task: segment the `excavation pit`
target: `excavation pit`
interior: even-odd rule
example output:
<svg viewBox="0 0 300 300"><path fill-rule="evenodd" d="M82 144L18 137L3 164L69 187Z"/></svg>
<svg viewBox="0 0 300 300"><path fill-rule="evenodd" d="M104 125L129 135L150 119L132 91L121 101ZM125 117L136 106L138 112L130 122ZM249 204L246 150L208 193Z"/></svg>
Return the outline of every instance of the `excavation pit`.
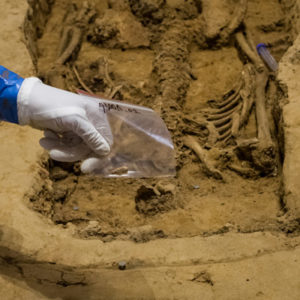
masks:
<svg viewBox="0 0 300 300"><path fill-rule="evenodd" d="M81 174L78 164L63 164L52 161L38 146L39 132L2 125L4 141L2 160L1 221L1 272L7 285L12 285L23 297L41 299L60 297L64 299L141 299L196 298L200 295L207 299L214 298L233 299L232 288L250 299L261 295L270 300L275 287L278 296L299 299L296 289L286 289L287 284L298 286L298 273L294 266L298 256L299 234L297 183L297 147L292 138L298 133L291 111L296 111L297 87L289 70L297 75L297 3L286 1L249 1L243 25L232 32L220 29L230 21L236 5L235 1L89 1L87 6L81 1L31 1L24 28L26 41L36 72L31 73L23 61L24 70L15 70L24 76L36 75L51 85L75 92L79 88L123 100L152 107L162 115L172 135L177 153L177 177L170 179L105 179ZM232 154L232 140L222 145L208 140L211 128L207 126L206 111L227 98L240 78L244 66L249 60L234 38L235 32L242 31L244 36L247 29L254 43L266 42L277 61L281 60L279 77L271 77L266 87L266 105L272 137L276 148L276 167L270 172L264 172L255 166L245 151ZM222 180L214 178L211 168L206 168L194 151L184 144L184 136L192 136L208 156L208 160L222 175ZM246 126L240 132L247 139L255 138L257 132L255 110L253 106ZM204 13L207 26L203 28L204 36L192 35L199 32L197 17ZM183 22L191 29L190 36L181 30ZM126 262L126 269L120 271L118 265ZM223 16L216 22L215 15L219 12ZM130 26L121 26L127 19ZM282 272L283 268L289 268L289 273ZM24 145L22 149L13 143ZM13 134L16 140L8 139ZM231 166L237 162L239 168Z"/></svg>
<svg viewBox="0 0 300 300"><path fill-rule="evenodd" d="M247 58L233 38L221 42L217 32L219 24L213 22L211 17L220 8L216 2L215 10L208 4L203 4L203 11L188 10L196 4L180 4L180 9L168 3L156 9L163 15L171 14L175 26L166 16L163 24L143 15L143 7L127 4L92 5L59 0L53 4L50 15L45 15L44 27L31 48L38 49L36 56L37 75L52 85L75 92L79 89L86 89L96 94L110 96L136 104L142 104L160 110L173 136L177 152L178 170L176 178L160 180L106 179L80 174L78 165L63 164L51 161L45 162L45 170L49 173L48 184L29 199L29 206L48 217L63 230L71 231L75 236L87 239L99 239L105 242L116 240L131 240L137 242L145 242L153 239L204 236L232 231L247 232L281 230L276 218L284 209L280 199L281 194L281 161L278 154L273 173L269 174L253 170L247 158L243 157L239 168L234 169L226 160L233 160L230 146L216 144L206 151L212 161L222 173L223 180L216 180L207 174L193 151L183 145L183 137L192 134L203 147L207 144L209 139L204 111L210 109L209 101L218 101L235 86L243 71L243 65L247 63ZM266 42L278 62L292 41L292 34L283 29L288 28L282 7L275 1L268 1L258 5L258 1L249 1L243 25L252 34L253 43ZM279 110L279 103L284 99L275 79L270 79L267 89L266 106L269 114L273 140L276 144L277 153L280 153L278 128L274 125L278 117L271 113ZM176 22L182 25L189 21L194 31L215 30L215 42L211 41L210 33L206 33L209 44L197 44L197 40L178 39L180 31L172 35L172 27L177 32ZM254 108L240 135L245 139L255 138L257 129ZM222 4L224 23L235 8L228 3ZM208 28L200 30L195 28L202 13ZM158 185L172 185L172 191L155 193ZM163 56L170 43L173 51L168 60ZM132 26L119 27L124 20L132 21ZM181 61L173 62L172 55L182 55ZM67 53L75 42L72 55ZM133 35L132 30L136 30L137 34ZM178 78L174 83L171 78ZM145 17L149 23L144 24ZM142 194L141 189L148 190ZM74 38L75 33L81 36ZM184 121L176 123L178 119Z"/></svg>

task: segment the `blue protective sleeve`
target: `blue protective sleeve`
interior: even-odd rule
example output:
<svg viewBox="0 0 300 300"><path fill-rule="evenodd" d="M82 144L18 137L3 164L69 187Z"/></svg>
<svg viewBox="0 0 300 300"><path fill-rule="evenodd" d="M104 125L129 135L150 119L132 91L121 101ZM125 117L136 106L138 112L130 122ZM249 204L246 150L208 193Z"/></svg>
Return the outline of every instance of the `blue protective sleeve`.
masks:
<svg viewBox="0 0 300 300"><path fill-rule="evenodd" d="M24 79L19 76L11 71L0 65L0 120L2 120L14 123L18 123L17 98L19 90Z"/></svg>

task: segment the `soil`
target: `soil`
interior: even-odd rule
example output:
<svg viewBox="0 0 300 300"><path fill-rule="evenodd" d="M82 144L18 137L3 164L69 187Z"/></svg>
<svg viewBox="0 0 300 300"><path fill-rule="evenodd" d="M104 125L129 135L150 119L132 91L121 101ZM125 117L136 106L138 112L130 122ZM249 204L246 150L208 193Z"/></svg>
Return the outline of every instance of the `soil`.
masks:
<svg viewBox="0 0 300 300"><path fill-rule="evenodd" d="M298 83L300 38L297 39L300 1L290 0L248 0L246 15L244 8L245 0L87 0L68 0L0 1L2 13L0 38L3 42L0 57L4 65L24 77L36 75L51 85L76 92L78 88L108 97L151 107L161 115L170 131L176 150L177 171L175 178L131 179L108 179L80 174L80 162L73 164L52 161L37 143L43 132L27 127L1 122L0 173L0 299L208 299L299 299L300 214L292 214L300 210L298 176L300 165L298 160L300 133L298 126L299 89ZM221 132L230 133L223 139L209 120L219 108L232 98L239 100L229 108L253 100L253 91L258 85L261 89L259 95L266 97L265 124L258 126L258 108L253 104L236 136L232 132L234 125L227 122ZM283 55L278 74L270 72L266 87L257 80L258 69L238 41L238 33L255 44L265 42L278 62ZM257 147L255 140L261 133L261 127L269 128L271 147ZM25 25L20 26L27 10Z"/></svg>
<svg viewBox="0 0 300 300"><path fill-rule="evenodd" d="M227 33L226 28L237 6L236 1L149 1L91 1L84 4L80 1L56 0L41 35L36 41L38 52L36 64L38 76L49 84L75 92L79 89L87 89L98 95L112 96L117 99L150 107L160 113L172 135L176 150L177 164L177 174L175 178L163 179L108 179L80 174L79 164L64 164L49 160L43 163L48 173L45 180L50 180L39 193L31 197L29 204L33 209L51 218L55 224L67 229L72 228L74 235L84 238L99 239L105 242L116 240L132 240L136 242L145 242L152 239L211 235L230 231L249 232L269 230L281 231L282 227L278 221L284 210L281 200L281 183L280 138L276 125L276 111L282 95L273 76L267 87L267 107L272 135L277 155L272 166L272 172L265 172L257 168L253 161L233 154L233 139L226 144L218 143L207 146L210 135L205 116L211 102L220 101L234 86L240 78L247 59L238 46L231 32ZM292 41L286 26L284 15L279 2L275 0L260 1L249 0L243 26L251 33L254 44L265 42L278 62ZM195 154L182 143L185 135L192 135L204 147L210 161L222 174L223 181L208 176ZM241 134L245 138L255 138L257 131L254 111ZM69 56L64 35L68 34L72 37L79 33L78 43ZM240 168L231 168L229 162L238 161ZM74 72L74 65L78 72L81 82ZM244 30L239 26L236 30Z"/></svg>

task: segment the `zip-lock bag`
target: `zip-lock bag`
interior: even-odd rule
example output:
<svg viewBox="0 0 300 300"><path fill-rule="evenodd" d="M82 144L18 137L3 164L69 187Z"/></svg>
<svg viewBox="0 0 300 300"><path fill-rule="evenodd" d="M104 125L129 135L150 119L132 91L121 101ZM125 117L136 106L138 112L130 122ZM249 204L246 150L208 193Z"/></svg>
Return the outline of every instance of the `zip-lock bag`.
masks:
<svg viewBox="0 0 300 300"><path fill-rule="evenodd" d="M130 104L119 101L102 99L78 90L78 93L82 96L87 97L98 102L98 109L106 115L111 128L112 136L112 142L110 154L101 158L101 164L99 163L93 173L105 177L161 177L174 176L176 164L175 160L174 149L170 134L165 124L158 114L151 109L146 107Z"/></svg>

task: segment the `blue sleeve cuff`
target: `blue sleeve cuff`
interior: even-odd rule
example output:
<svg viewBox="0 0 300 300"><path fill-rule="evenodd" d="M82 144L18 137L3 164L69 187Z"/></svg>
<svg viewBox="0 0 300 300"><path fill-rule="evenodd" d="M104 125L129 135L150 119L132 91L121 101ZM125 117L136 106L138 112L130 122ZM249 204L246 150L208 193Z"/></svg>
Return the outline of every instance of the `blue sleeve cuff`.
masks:
<svg viewBox="0 0 300 300"><path fill-rule="evenodd" d="M2 120L18 124L19 122L18 117L17 102L17 98L19 90L24 80L23 78L2 66L0 64L0 120Z"/></svg>

